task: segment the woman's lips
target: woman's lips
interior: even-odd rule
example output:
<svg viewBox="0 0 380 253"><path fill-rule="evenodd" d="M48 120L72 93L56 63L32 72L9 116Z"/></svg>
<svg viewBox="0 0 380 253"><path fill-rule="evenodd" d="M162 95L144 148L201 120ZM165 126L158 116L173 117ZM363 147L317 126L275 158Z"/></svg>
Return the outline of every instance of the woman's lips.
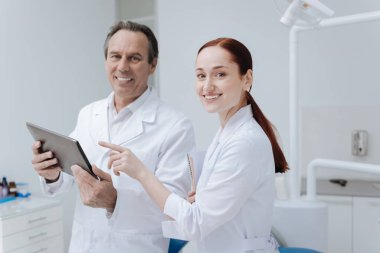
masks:
<svg viewBox="0 0 380 253"><path fill-rule="evenodd" d="M222 94L206 94L208 95L203 95L203 97L207 100L214 100L220 97Z"/></svg>

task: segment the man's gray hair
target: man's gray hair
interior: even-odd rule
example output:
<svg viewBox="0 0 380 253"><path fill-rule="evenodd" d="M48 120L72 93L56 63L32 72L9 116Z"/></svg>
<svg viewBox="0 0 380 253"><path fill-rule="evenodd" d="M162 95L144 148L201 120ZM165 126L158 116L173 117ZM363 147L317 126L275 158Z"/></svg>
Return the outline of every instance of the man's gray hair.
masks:
<svg viewBox="0 0 380 253"><path fill-rule="evenodd" d="M104 52L105 58L107 58L109 41L113 35L119 31L120 30L126 30L136 32L142 32L147 37L149 45L148 52L148 63L151 64L153 60L153 59L158 58L159 51L158 50L158 45L157 40L154 34L150 28L148 26L130 21L119 21L114 25L110 28L110 32L107 35L104 45Z"/></svg>

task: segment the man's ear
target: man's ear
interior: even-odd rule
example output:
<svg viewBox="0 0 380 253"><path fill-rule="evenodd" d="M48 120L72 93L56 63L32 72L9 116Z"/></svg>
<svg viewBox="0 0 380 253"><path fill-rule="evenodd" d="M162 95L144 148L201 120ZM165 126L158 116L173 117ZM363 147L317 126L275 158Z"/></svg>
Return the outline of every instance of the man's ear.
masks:
<svg viewBox="0 0 380 253"><path fill-rule="evenodd" d="M155 57L152 61L150 70L150 74L153 74L156 68L158 61L157 57L156 59Z"/></svg>

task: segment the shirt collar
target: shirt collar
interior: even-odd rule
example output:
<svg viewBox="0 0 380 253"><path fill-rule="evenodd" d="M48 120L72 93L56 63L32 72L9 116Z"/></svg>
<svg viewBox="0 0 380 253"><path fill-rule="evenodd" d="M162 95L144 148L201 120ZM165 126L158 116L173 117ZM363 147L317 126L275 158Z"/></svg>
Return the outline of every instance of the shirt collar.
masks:
<svg viewBox="0 0 380 253"><path fill-rule="evenodd" d="M137 111L137 110L146 100L151 92L151 88L148 87L144 92L142 95L141 95L134 101L130 104L119 111L119 113L127 109L133 113ZM114 92L113 92L107 97L108 108L114 111L116 111L114 100Z"/></svg>

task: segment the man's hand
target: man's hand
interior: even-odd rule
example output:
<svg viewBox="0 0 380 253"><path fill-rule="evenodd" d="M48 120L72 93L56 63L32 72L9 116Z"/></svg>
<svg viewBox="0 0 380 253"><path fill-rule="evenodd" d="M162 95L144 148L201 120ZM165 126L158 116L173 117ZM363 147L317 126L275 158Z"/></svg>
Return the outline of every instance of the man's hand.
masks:
<svg viewBox="0 0 380 253"><path fill-rule="evenodd" d="M40 176L45 178L45 180L49 183L54 182L58 180L60 174L61 168L58 164L58 160L54 156L52 152L50 151L42 153L40 153L41 143L40 141L36 141L32 146L33 155L32 164L35 170Z"/></svg>
<svg viewBox="0 0 380 253"><path fill-rule="evenodd" d="M83 204L91 207L98 208L105 208L108 212L113 212L115 205L116 205L117 193L116 189L113 187L112 180L111 176L98 168L94 165L92 166L93 172L102 180L100 181L96 179L78 165L73 165L71 168L73 172L74 176L79 187L80 195Z"/></svg>

